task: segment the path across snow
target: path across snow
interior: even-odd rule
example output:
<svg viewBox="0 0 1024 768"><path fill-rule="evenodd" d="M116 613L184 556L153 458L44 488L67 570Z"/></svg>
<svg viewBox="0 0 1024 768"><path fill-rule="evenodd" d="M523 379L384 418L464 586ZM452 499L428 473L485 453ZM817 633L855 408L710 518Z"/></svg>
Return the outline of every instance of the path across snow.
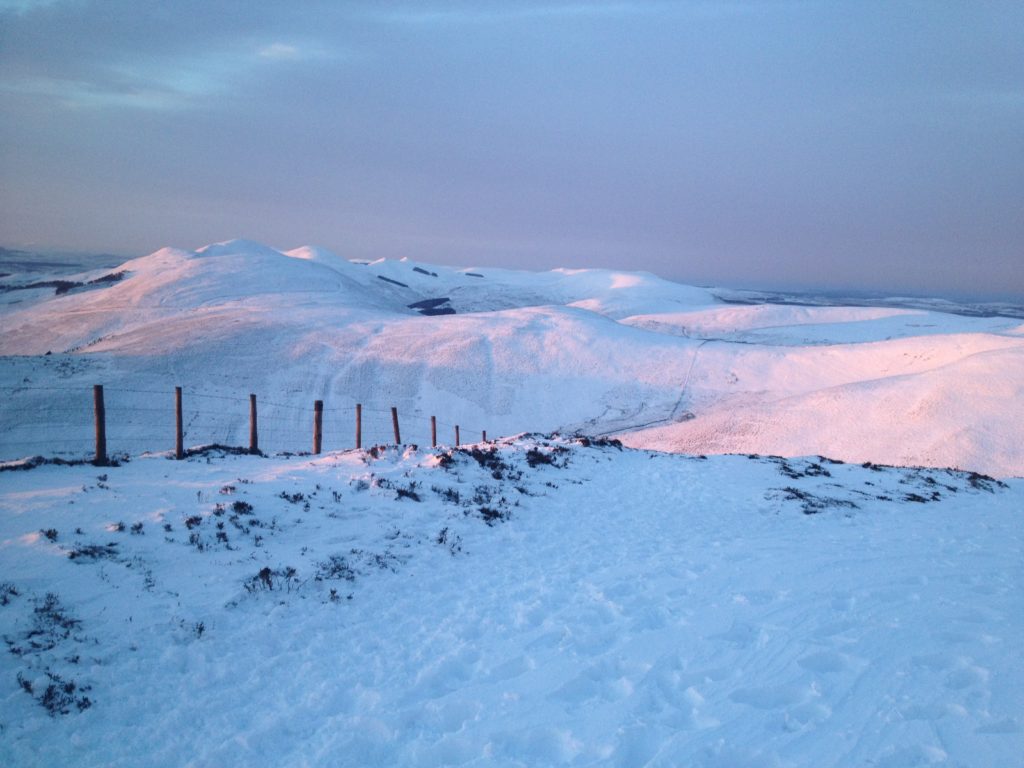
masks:
<svg viewBox="0 0 1024 768"><path fill-rule="evenodd" d="M115 468L48 466L0 474L0 632L8 647L0 656L0 762L6 765L643 766L1018 766L1024 750L1024 528L1021 524L1024 481L1001 483L962 473L737 456L702 458L634 451L561 439L520 437L483 451L345 453L311 457L198 456L182 463L149 456ZM49 715L41 702L54 677L75 687L65 702L67 714Z"/></svg>

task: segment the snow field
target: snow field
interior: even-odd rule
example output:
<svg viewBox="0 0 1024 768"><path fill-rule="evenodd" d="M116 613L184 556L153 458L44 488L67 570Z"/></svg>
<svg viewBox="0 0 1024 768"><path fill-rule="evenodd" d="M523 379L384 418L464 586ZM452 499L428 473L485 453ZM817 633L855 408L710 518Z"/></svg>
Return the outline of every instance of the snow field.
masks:
<svg viewBox="0 0 1024 768"><path fill-rule="evenodd" d="M0 609L0 760L9 765L443 765L1014 766L1024 751L1024 668L1016 651L1023 642L1021 480L1005 484L966 473L835 464L824 460L728 456L700 459L525 435L476 452L388 450L285 458L210 455L176 463L155 455L110 468L49 466L0 474L0 582L16 591ZM92 705L51 716L40 702L50 672L75 683ZM43 606L47 592L57 596L60 614L78 621L65 635ZM113 554L69 556L114 543ZM53 648L24 650L47 636Z"/></svg>
<svg viewBox="0 0 1024 768"><path fill-rule="evenodd" d="M101 271L63 277L83 284L61 296L45 289L0 291L0 388L10 406L0 422L0 457L86 455L90 414L80 414L71 431L61 411L88 400L93 383L150 393L186 389L186 410L196 398L246 398L249 392L278 405L274 450L297 450L308 445L309 410L315 398L348 414L356 402L386 413L391 406L423 424L430 416L493 436L531 431L617 435L635 447L702 453L758 452L791 455L827 454L847 461L958 467L1004 476L1024 476L1024 340L1019 317L964 317L919 309L724 304L709 290L671 283L647 274L596 270L458 270L404 260L355 263L316 247L280 251L240 239L189 252L168 248L119 266L122 280L97 284ZM120 400L128 452L165 449L166 417L148 393ZM225 410L186 425L189 443L246 443L246 411ZM423 316L410 304L444 299L457 315ZM29 284L35 277L14 275L4 285ZM343 427L346 442L333 442L331 448L350 447L351 428Z"/></svg>

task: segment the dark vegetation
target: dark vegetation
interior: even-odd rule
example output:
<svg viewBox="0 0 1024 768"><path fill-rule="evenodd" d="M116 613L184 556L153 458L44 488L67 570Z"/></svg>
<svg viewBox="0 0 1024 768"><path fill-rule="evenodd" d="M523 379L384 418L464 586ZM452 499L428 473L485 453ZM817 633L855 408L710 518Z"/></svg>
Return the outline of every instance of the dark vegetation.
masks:
<svg viewBox="0 0 1024 768"><path fill-rule="evenodd" d="M438 534L435 541L438 545L446 547L452 556L462 551L462 538L456 534L451 534L449 529L446 525Z"/></svg>
<svg viewBox="0 0 1024 768"><path fill-rule="evenodd" d="M63 641L72 637L72 632L81 626L81 621L71 616L67 609L62 605L57 595L53 593L47 593L44 598L34 600L31 627L19 637L13 638L5 635L4 639L10 653L16 656L23 656L52 650Z"/></svg>
<svg viewBox="0 0 1024 768"><path fill-rule="evenodd" d="M989 492L994 493L996 488L1005 489L1009 487L1006 483L986 475L975 472L968 472L967 479L972 488Z"/></svg>
<svg viewBox="0 0 1024 768"><path fill-rule="evenodd" d="M327 560L317 563L314 578L317 581L330 580L342 580L354 582L356 578L356 572L344 555L332 555Z"/></svg>
<svg viewBox="0 0 1024 768"><path fill-rule="evenodd" d="M622 442L614 438L598 437L590 437L583 435L578 435L574 437L574 441L582 447L589 448L589 447L606 448L611 447L621 451L623 448Z"/></svg>
<svg viewBox="0 0 1024 768"><path fill-rule="evenodd" d="M72 549L68 550L68 558L76 562L93 562L104 559L113 560L119 556L118 544L114 542L105 544L76 544Z"/></svg>
<svg viewBox="0 0 1024 768"><path fill-rule="evenodd" d="M857 509L858 505L852 501L835 497L820 496L788 485L784 490L786 500L794 500L800 502L804 513L809 515L821 512L827 509L842 508Z"/></svg>
<svg viewBox="0 0 1024 768"><path fill-rule="evenodd" d="M360 575L376 570L386 570L396 574L398 566L405 562L405 558L399 556L387 550L381 553L368 552L354 547L346 554L333 554L325 560L317 562L313 578L315 582L332 581L338 581L355 582Z"/></svg>
<svg viewBox="0 0 1024 768"><path fill-rule="evenodd" d="M296 580L297 574L296 569L290 566L274 569L267 567L262 568L257 574L245 581L244 585L246 590L251 594L263 591L279 591L283 588L286 592L291 592Z"/></svg>
<svg viewBox="0 0 1024 768"><path fill-rule="evenodd" d="M95 459L65 459L58 457L52 457L34 456L21 461L0 464L0 472L7 471L28 471L45 465L64 466L73 466L96 465ZM125 455L110 456L104 466L116 468L129 461L129 457Z"/></svg>
<svg viewBox="0 0 1024 768"><path fill-rule="evenodd" d="M407 307L412 309L425 310L435 309L450 302L450 300L447 296L442 298L427 299L408 304Z"/></svg>
<svg viewBox="0 0 1024 768"><path fill-rule="evenodd" d="M15 636L5 635L3 639L10 653L28 665L29 670L42 668L48 682L43 686L37 685L38 676L19 671L16 676L20 688L29 695L53 717L69 714L73 710L81 711L90 707L93 701L85 694L91 689L50 669L55 653L67 642L81 643L86 639L78 635L82 622L73 616L54 593L48 593L42 598L33 600L33 608L28 629ZM6 605L10 597L20 594L11 584L0 585L0 595L4 596L2 604ZM77 653L64 659L68 664L79 664L80 658Z"/></svg>
<svg viewBox="0 0 1024 768"><path fill-rule="evenodd" d="M93 286L103 286L113 284L123 279L127 273L123 271L107 274L87 282L81 282L62 280L41 281L22 285L0 285L0 292L7 292L23 290L55 288L55 295L61 295L66 294L75 289Z"/></svg>
<svg viewBox="0 0 1024 768"><path fill-rule="evenodd" d="M985 475L952 469L906 468L864 462L861 467L879 475L878 481L863 480L863 485L873 490L867 491L831 482L820 484L813 491L791 485L779 490L784 500L798 502L805 514L814 514L830 509L855 509L860 507L853 499L821 494L819 488L838 488L859 499L917 504L924 504L941 501L945 494L955 494L967 489L992 493L998 489L1007 487L1005 483ZM832 477L832 472L823 465L842 466L842 462L819 456L817 461L784 458L777 456L761 457L754 454L747 458L773 463L783 476L793 480L808 478L822 480Z"/></svg>
<svg viewBox="0 0 1024 768"><path fill-rule="evenodd" d="M400 500L404 498L417 502L421 502L421 497L415 490L418 484L416 482L412 482L406 487L396 487L396 499Z"/></svg>
<svg viewBox="0 0 1024 768"><path fill-rule="evenodd" d="M211 457L230 455L254 455L265 457L265 454L261 451L251 451L248 447L232 446L216 443L213 444L186 449L183 452L183 457L187 459L189 458L202 457L209 459ZM168 458L174 459L173 455Z"/></svg>
<svg viewBox="0 0 1024 768"><path fill-rule="evenodd" d="M511 463L504 460L495 445L484 449L475 446L468 448L456 448L451 454L465 456L476 462L479 467L490 472L492 478L496 480L509 480L514 482L522 479L522 472L514 467Z"/></svg>
<svg viewBox="0 0 1024 768"><path fill-rule="evenodd" d="M768 458L777 464L780 473L785 476L791 479L798 479L802 477L831 477L831 473L823 467L821 463L813 462L808 462L804 463L802 468L799 468L782 457L773 456Z"/></svg>
<svg viewBox="0 0 1024 768"><path fill-rule="evenodd" d="M16 586L8 582L0 583L0 607L8 605L11 602L12 598L20 596L20 593L16 587Z"/></svg>
<svg viewBox="0 0 1024 768"><path fill-rule="evenodd" d="M543 451L536 447L530 448L526 454L526 460L531 469L541 465L552 465L560 468L564 468L565 464L559 465L557 462L557 455L568 453L568 449L563 446L552 446L550 453Z"/></svg>
<svg viewBox="0 0 1024 768"><path fill-rule="evenodd" d="M32 696L48 713L52 717L69 714L74 709L84 711L92 706L92 701L85 693L91 690L91 686L80 686L73 680L68 680L53 672L48 670L44 673L50 681L42 691L36 691L32 683L20 671L17 675L17 680L22 690Z"/></svg>

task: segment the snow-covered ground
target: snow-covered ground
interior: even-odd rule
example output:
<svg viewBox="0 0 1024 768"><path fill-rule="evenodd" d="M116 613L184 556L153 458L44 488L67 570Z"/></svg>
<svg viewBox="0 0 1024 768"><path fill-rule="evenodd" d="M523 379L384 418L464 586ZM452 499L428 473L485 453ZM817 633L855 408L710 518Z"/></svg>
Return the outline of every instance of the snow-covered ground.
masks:
<svg viewBox="0 0 1024 768"><path fill-rule="evenodd" d="M62 263L33 272L28 261L0 280L0 460L0 518L0 765L293 766L585 765L616 766L1019 766L1024 749L1024 525L1024 370L1024 327L1015 311L967 316L883 303L868 307L727 303L711 292L628 271L454 269L401 260L357 264L315 247L284 252L242 240L188 252L169 248L110 269L74 274ZM198 448L184 462L171 460L173 387L184 388L185 446L248 444L249 393L258 394L261 456ZM92 384L105 384L109 451L129 459L110 467L92 467ZM464 448L430 450L429 416L437 416L441 444L505 435L579 431L591 438L524 435ZM390 407L398 407L404 445L352 451L355 403L363 404L363 445L392 443ZM307 455L314 399L324 400L324 455Z"/></svg>
<svg viewBox="0 0 1024 768"><path fill-rule="evenodd" d="M230 241L190 252L168 248L111 269L58 277L68 283L58 295L53 274L17 272L1 279L0 306L0 387L6 408L0 423L0 458L45 455L86 456L92 441L91 385L106 384L110 449L134 454L171 445L172 388L184 387L187 443L244 444L248 435L248 393L260 398L262 444L270 451L307 449L313 399L325 400L325 447L352 448L355 403L364 405L364 442L391 441L390 407L399 408L405 440L429 445L429 416L437 416L446 442L458 423L465 441L532 430L614 434L632 446L698 453L760 452L795 456L823 454L850 461L959 467L1004 477L1024 475L1024 324L1012 311L986 318L891 306L855 307L724 303L708 290L671 283L648 274L597 270L558 270L542 273L489 269L458 270L403 260L354 263L319 248L300 248L285 252L247 241Z"/></svg>
<svg viewBox="0 0 1024 768"><path fill-rule="evenodd" d="M1024 528L1021 523L1024 483L944 470L848 465L825 460L651 453L567 438L520 437L461 451L398 449L270 458L199 453L184 461L144 455L118 467L45 465L0 473L0 762L12 766L436 766L440 765L779 766L1019 766L1024 749Z"/></svg>

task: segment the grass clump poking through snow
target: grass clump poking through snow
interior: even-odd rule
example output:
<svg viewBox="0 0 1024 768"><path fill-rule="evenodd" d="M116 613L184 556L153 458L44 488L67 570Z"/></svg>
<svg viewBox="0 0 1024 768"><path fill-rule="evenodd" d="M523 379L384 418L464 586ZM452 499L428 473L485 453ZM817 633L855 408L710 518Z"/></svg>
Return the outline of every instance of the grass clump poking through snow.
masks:
<svg viewBox="0 0 1024 768"><path fill-rule="evenodd" d="M93 562L106 559L113 560L117 558L119 554L118 544L114 542L104 544L82 544L76 545L71 549L67 553L68 558L76 562Z"/></svg>
<svg viewBox="0 0 1024 768"><path fill-rule="evenodd" d="M421 502L421 498L419 494L416 490L418 484L415 482L411 482L408 486L404 487L399 486L395 488L396 492L396 500L407 499L417 502Z"/></svg>
<svg viewBox="0 0 1024 768"><path fill-rule="evenodd" d="M32 626L19 638L4 637L9 652L17 656L38 653L51 650L64 640L70 638L73 631L79 628L82 622L71 616L66 608L61 603L57 595L50 592L41 600L35 600L32 616Z"/></svg>
<svg viewBox="0 0 1024 768"><path fill-rule="evenodd" d="M244 586L248 594L255 594L264 591L278 591L283 590L290 593L296 584L297 574L295 567L287 566L275 570L265 566L255 575L245 581Z"/></svg>
<svg viewBox="0 0 1024 768"><path fill-rule="evenodd" d="M832 497L820 496L798 488L788 486L782 489L786 500L800 501L804 513L808 515L815 514L830 509L844 508L849 509L855 509L859 506L851 500Z"/></svg>
<svg viewBox="0 0 1024 768"><path fill-rule="evenodd" d="M29 627L16 636L3 635L8 652L29 665L29 670L43 668L42 676L29 676L25 670L19 670L16 677L20 689L31 696L52 717L69 714L73 710L82 711L92 706L92 700L84 693L92 689L51 670L66 642L80 643L85 640L76 634L82 626L82 621L72 615L55 593L49 592L41 599L34 599ZM0 586L0 593L6 599L1 603L6 606L10 596L19 594L14 588L6 584ZM65 663L77 664L80 658L77 654L66 657Z"/></svg>
<svg viewBox="0 0 1024 768"><path fill-rule="evenodd" d="M457 453L471 458L482 468L490 472L492 479L516 481L522 478L522 472L514 468L512 464L504 460L496 445L483 449L474 446L466 449L456 449Z"/></svg>
<svg viewBox="0 0 1024 768"><path fill-rule="evenodd" d="M20 596L20 593L16 586L8 582L0 583L0 607L8 605L11 602L12 598Z"/></svg>
<svg viewBox="0 0 1024 768"><path fill-rule="evenodd" d="M565 468L566 462L559 463L557 457L561 455L568 454L569 449L562 445L555 445L551 446L544 444L545 445L532 447L527 451L525 457L528 464L532 469L542 465L549 465L558 468Z"/></svg>
<svg viewBox="0 0 1024 768"><path fill-rule="evenodd" d="M85 693L91 690L90 686L80 686L75 681L66 679L51 671L45 671L47 682L41 691L36 689L36 684L24 677L23 673L19 672L17 676L18 683L22 690L32 696L47 712L52 717L69 714L74 709L84 711L92 706L92 701Z"/></svg>
<svg viewBox="0 0 1024 768"><path fill-rule="evenodd" d="M342 580L354 582L356 578L356 572L352 567L346 557L342 555L332 555L327 560L317 563L317 569L314 575L315 581L332 580Z"/></svg>

